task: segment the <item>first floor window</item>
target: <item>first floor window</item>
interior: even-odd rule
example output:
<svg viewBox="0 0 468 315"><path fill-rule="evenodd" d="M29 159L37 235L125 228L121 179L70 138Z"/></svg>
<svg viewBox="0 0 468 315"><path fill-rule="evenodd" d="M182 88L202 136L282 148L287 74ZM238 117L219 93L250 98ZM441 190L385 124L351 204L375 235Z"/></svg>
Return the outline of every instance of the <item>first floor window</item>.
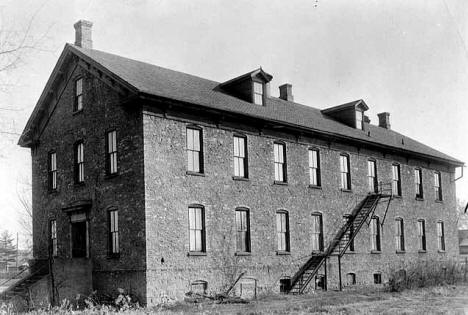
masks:
<svg viewBox="0 0 468 315"><path fill-rule="evenodd" d="M418 230L419 246L419 250L424 251L426 251L426 236L425 221L423 220L418 220Z"/></svg>
<svg viewBox="0 0 468 315"><path fill-rule="evenodd" d="M290 250L289 241L289 226L288 213L285 211L279 211L276 213L277 229L277 230L278 251L284 251L288 252Z"/></svg>
<svg viewBox="0 0 468 315"><path fill-rule="evenodd" d="M395 240L396 250L399 251L405 251L404 231L404 223L402 218L397 218L395 221Z"/></svg>
<svg viewBox="0 0 468 315"><path fill-rule="evenodd" d="M118 211L119 210L113 210L109 211L109 232L110 250L110 254L113 255L120 253L119 236L118 212Z"/></svg>
<svg viewBox="0 0 468 315"><path fill-rule="evenodd" d="M321 186L320 169L320 159L319 150L315 149L309 149L309 175L310 179L309 184L313 186Z"/></svg>
<svg viewBox="0 0 468 315"><path fill-rule="evenodd" d="M392 194L397 196L401 196L401 188L400 169L400 165L398 164L393 164L392 167Z"/></svg>
<svg viewBox="0 0 468 315"><path fill-rule="evenodd" d="M378 185L377 172L376 161L374 160L368 160L368 177L367 175L368 181L368 188L369 192L373 193L377 193L378 191Z"/></svg>
<svg viewBox="0 0 468 315"><path fill-rule="evenodd" d="M312 214L312 224L311 228L312 238L312 251L323 251L323 226L322 215L319 213L316 213Z"/></svg>
<svg viewBox="0 0 468 315"><path fill-rule="evenodd" d="M203 173L203 150L202 133L201 129L195 128L186 128L186 144L188 167L187 165L188 171L198 173Z"/></svg>
<svg viewBox="0 0 468 315"><path fill-rule="evenodd" d="M286 153L285 144L281 143L274 143L274 157L275 177L275 181L280 182L285 182L287 181L286 170Z"/></svg>
<svg viewBox="0 0 468 315"><path fill-rule="evenodd" d="M349 156L347 155L342 155L344 154L340 155L340 166L341 180L341 184L340 188L344 190L350 190L351 188L351 182L350 169Z"/></svg>
<svg viewBox="0 0 468 315"><path fill-rule="evenodd" d="M75 182L78 183L83 183L84 181L84 146L83 142L79 142L75 144L75 153L74 151L75 158Z"/></svg>
<svg viewBox="0 0 468 315"><path fill-rule="evenodd" d="M189 250L192 252L205 252L205 227L204 208L200 206L190 206L189 209Z"/></svg>
<svg viewBox="0 0 468 315"><path fill-rule="evenodd" d="M435 172L434 175L434 184L435 196L435 200L440 201L442 201L442 194L441 177L441 173L439 172Z"/></svg>
<svg viewBox="0 0 468 315"><path fill-rule="evenodd" d="M48 158L48 185L50 190L54 190L57 189L57 167L56 152L50 152Z"/></svg>
<svg viewBox="0 0 468 315"><path fill-rule="evenodd" d="M52 256L57 256L58 249L57 242L57 229L56 220L54 219L52 220L50 220L50 236L51 248Z"/></svg>
<svg viewBox="0 0 468 315"><path fill-rule="evenodd" d="M117 145L116 132L115 130L107 133L106 138L106 170L107 174L111 175L112 174L116 174L118 170L117 163Z"/></svg>
<svg viewBox="0 0 468 315"><path fill-rule="evenodd" d="M381 251L381 238L379 217L373 217L371 220L371 226L370 224L371 232L371 250L376 251Z"/></svg>
<svg viewBox="0 0 468 315"><path fill-rule="evenodd" d="M237 252L250 252L250 230L249 213L247 209L236 209L236 218L237 238L236 236L237 244Z"/></svg>
<svg viewBox="0 0 468 315"><path fill-rule="evenodd" d="M440 222L437 222L437 233L438 245L438 249L441 251L445 251L445 241L444 228L444 224L442 221L438 221Z"/></svg>

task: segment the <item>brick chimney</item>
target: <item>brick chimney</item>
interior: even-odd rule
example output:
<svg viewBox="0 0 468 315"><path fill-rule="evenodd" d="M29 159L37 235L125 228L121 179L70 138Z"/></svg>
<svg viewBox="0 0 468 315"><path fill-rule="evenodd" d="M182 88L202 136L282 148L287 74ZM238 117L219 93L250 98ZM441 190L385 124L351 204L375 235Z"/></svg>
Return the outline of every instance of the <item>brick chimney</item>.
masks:
<svg viewBox="0 0 468 315"><path fill-rule="evenodd" d="M390 126L391 128L390 122L390 118L389 120L390 113L386 112L383 112L378 114L379 123L379 127L381 127L387 129L391 129Z"/></svg>
<svg viewBox="0 0 468 315"><path fill-rule="evenodd" d="M92 49L92 27L93 23L89 21L84 20L80 20L74 24L75 32L75 45L83 48Z"/></svg>
<svg viewBox="0 0 468 315"><path fill-rule="evenodd" d="M280 86L279 85L280 95L280 99L282 99L288 101L293 101L292 89L292 85L287 83Z"/></svg>

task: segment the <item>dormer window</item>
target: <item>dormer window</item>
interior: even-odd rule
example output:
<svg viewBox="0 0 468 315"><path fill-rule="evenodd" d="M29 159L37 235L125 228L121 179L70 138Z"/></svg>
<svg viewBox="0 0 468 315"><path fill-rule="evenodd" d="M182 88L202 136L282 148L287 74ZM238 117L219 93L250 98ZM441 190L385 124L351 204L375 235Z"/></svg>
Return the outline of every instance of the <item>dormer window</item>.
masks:
<svg viewBox="0 0 468 315"><path fill-rule="evenodd" d="M363 112L360 110L356 110L356 128L359 129L364 130L363 119Z"/></svg>
<svg viewBox="0 0 468 315"><path fill-rule="evenodd" d="M264 92L263 89L263 84L258 82L253 81L253 99L255 104L259 105L263 105L263 96Z"/></svg>

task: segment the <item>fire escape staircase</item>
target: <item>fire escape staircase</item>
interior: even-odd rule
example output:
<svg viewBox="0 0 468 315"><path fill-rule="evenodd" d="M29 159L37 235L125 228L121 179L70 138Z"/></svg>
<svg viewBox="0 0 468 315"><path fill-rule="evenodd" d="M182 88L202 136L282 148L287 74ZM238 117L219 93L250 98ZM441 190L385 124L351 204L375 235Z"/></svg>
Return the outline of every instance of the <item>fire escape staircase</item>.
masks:
<svg viewBox="0 0 468 315"><path fill-rule="evenodd" d="M314 253L292 278L288 293L293 294L302 294L308 285L318 272L328 257L338 256L340 262L341 257L343 256L353 240L367 220L368 225L381 199L388 198L387 208L386 206L385 216L389 207L392 195L384 193L382 190L376 193L371 193L364 198L353 210L348 220L337 232L331 241L328 247L324 252L318 253ZM339 267L340 277L341 279L341 264Z"/></svg>

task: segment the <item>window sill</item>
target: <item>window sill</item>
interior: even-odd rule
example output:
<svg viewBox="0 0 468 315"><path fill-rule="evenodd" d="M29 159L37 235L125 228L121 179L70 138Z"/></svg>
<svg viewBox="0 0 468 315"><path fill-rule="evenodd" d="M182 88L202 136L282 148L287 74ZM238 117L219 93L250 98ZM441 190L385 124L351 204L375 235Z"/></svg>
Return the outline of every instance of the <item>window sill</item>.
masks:
<svg viewBox="0 0 468 315"><path fill-rule="evenodd" d="M310 185L309 183L308 187L312 189L315 189L322 190L322 186L314 185Z"/></svg>
<svg viewBox="0 0 468 315"><path fill-rule="evenodd" d="M251 252L235 252L235 254L233 255L238 256L251 256Z"/></svg>
<svg viewBox="0 0 468 315"><path fill-rule="evenodd" d="M79 114L83 112L83 108L81 108L81 109L73 111L72 114L74 116Z"/></svg>
<svg viewBox="0 0 468 315"><path fill-rule="evenodd" d="M402 199L402 195L397 195L393 194L392 197L398 199Z"/></svg>
<svg viewBox="0 0 468 315"><path fill-rule="evenodd" d="M58 190L56 189L49 189L48 192L48 194L58 194Z"/></svg>
<svg viewBox="0 0 468 315"><path fill-rule="evenodd" d="M444 200L435 200L436 203L441 203L442 205L443 201Z"/></svg>
<svg viewBox="0 0 468 315"><path fill-rule="evenodd" d="M428 252L425 250L418 250L418 253L424 253L424 254Z"/></svg>
<svg viewBox="0 0 468 315"><path fill-rule="evenodd" d="M85 182L75 182L74 185L75 188L84 187L85 186Z"/></svg>
<svg viewBox="0 0 468 315"><path fill-rule="evenodd" d="M347 250L346 251L344 254L349 254L353 255L357 253L354 251L349 251L349 249Z"/></svg>
<svg viewBox="0 0 468 315"><path fill-rule="evenodd" d="M444 250L438 250L438 253L444 254L447 252Z"/></svg>
<svg viewBox="0 0 468 315"><path fill-rule="evenodd" d="M342 192L349 193L353 193L352 189L345 189L341 188L340 191Z"/></svg>
<svg viewBox="0 0 468 315"><path fill-rule="evenodd" d="M205 174L203 173L191 171L186 171L186 175L197 176L205 177Z"/></svg>
<svg viewBox="0 0 468 315"><path fill-rule="evenodd" d="M236 176L233 176L232 179L236 181L250 181L249 178Z"/></svg>
<svg viewBox="0 0 468 315"><path fill-rule="evenodd" d="M381 254L381 251L379 250L371 250L371 252L369 253L374 254Z"/></svg>
<svg viewBox="0 0 468 315"><path fill-rule="evenodd" d="M424 201L424 198L419 197L415 197L415 200L420 201Z"/></svg>
<svg viewBox="0 0 468 315"><path fill-rule="evenodd" d="M317 251L319 250L313 250L311 253L311 255L323 255L324 253L324 251L323 250Z"/></svg>
<svg viewBox="0 0 468 315"><path fill-rule="evenodd" d="M289 184L285 181L276 181L276 180L272 183L275 185L287 185Z"/></svg>
<svg viewBox="0 0 468 315"><path fill-rule="evenodd" d="M276 255L280 256L285 255L289 255L291 254L290 251L276 251Z"/></svg>
<svg viewBox="0 0 468 315"><path fill-rule="evenodd" d="M120 258L120 253L115 253L117 254L108 254L107 259L112 260L110 259L115 260L121 259Z"/></svg>
<svg viewBox="0 0 468 315"><path fill-rule="evenodd" d="M187 256L207 256L207 253L205 252L189 252L188 251Z"/></svg>
<svg viewBox="0 0 468 315"><path fill-rule="evenodd" d="M407 252L404 250L396 250L396 254L404 254Z"/></svg>
<svg viewBox="0 0 468 315"><path fill-rule="evenodd" d="M109 174L106 173L104 177L104 179L109 180L107 179L111 179L119 176L119 175L118 171L117 173Z"/></svg>

